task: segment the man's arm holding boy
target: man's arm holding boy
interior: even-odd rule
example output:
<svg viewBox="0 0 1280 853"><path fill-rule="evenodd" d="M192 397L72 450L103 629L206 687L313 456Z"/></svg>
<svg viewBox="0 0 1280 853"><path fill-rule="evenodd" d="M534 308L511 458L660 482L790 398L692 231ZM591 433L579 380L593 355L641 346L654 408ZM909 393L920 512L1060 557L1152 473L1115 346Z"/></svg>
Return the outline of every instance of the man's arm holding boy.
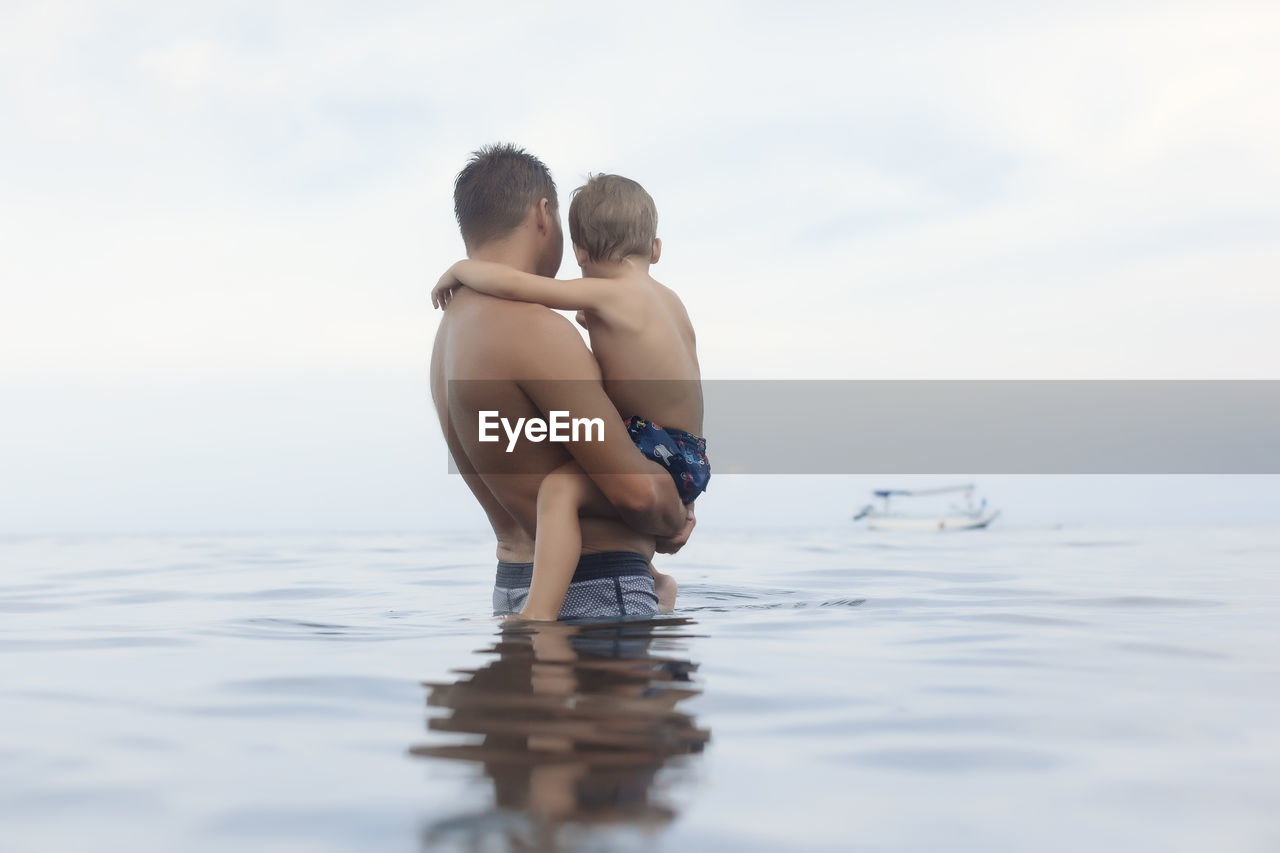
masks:
<svg viewBox="0 0 1280 853"><path fill-rule="evenodd" d="M570 418L601 422L602 430L584 429L562 445L603 493L627 525L640 532L658 537L658 546L670 553L682 546L696 522L688 509L683 505L670 477L654 477L651 465L636 449L616 409L603 390L599 365L564 318L551 312L536 318L537 328L529 329L529 339L536 342L537 357L529 359L518 382L535 406L549 418L552 411L568 412ZM603 440L594 440L602 433Z"/></svg>

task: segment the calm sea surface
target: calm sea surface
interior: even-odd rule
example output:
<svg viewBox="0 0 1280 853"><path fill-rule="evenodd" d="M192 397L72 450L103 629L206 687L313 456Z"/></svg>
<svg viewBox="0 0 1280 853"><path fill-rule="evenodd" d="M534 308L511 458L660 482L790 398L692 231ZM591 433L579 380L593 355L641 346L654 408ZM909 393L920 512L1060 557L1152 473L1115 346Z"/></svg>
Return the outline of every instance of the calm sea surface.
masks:
<svg viewBox="0 0 1280 853"><path fill-rule="evenodd" d="M913 536L876 534L850 529L731 533L701 528L683 555L663 565L682 582L678 613L652 622L504 631L488 614L492 547L480 536L5 540L0 545L0 843L4 851L411 850L426 849L733 850L1280 850L1280 529L1015 530Z"/></svg>

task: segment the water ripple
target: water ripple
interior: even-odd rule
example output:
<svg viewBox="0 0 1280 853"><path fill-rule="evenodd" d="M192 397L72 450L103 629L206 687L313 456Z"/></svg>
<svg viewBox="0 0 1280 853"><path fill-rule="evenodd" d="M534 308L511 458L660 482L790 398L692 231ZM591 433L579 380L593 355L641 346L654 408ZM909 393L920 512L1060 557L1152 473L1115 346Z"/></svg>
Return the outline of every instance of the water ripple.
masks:
<svg viewBox="0 0 1280 853"><path fill-rule="evenodd" d="M1062 760L1048 753L1031 750L1004 748L974 749L919 748L901 748L858 751L846 754L840 759L856 764L900 771L953 774L987 770L1018 771L1044 771L1060 765Z"/></svg>

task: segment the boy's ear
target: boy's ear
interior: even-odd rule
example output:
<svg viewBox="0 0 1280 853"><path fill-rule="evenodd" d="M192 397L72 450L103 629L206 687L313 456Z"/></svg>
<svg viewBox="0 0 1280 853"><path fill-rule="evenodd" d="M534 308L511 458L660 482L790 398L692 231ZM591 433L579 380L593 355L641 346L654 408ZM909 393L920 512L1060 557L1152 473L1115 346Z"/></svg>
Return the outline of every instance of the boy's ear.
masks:
<svg viewBox="0 0 1280 853"><path fill-rule="evenodd" d="M574 243L572 246L576 262L580 268L589 262L589 255L585 249Z"/></svg>
<svg viewBox="0 0 1280 853"><path fill-rule="evenodd" d="M653 247L649 263L652 265L658 263L661 255L661 238L655 238L653 242Z"/></svg>

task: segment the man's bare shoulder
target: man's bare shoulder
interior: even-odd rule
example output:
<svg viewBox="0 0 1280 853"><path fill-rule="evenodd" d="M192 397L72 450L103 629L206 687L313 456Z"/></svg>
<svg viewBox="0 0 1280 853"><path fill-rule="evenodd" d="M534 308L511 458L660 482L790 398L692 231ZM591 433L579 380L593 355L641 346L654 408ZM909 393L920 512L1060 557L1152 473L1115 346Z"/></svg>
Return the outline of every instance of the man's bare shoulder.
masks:
<svg viewBox="0 0 1280 853"><path fill-rule="evenodd" d="M487 331L483 338L491 342L515 342L493 333L498 329L517 328L532 336L571 334L578 338L571 322L556 312L540 304L496 298L463 287L450 303L444 319L452 326L461 329L466 328L469 335L471 327L483 327Z"/></svg>
<svg viewBox="0 0 1280 853"><path fill-rule="evenodd" d="M500 299L465 289L450 302L441 325L442 331L447 324L449 336L470 353L463 361L491 375L495 372L515 378L536 378L549 371L568 369L575 362L591 359L589 351L571 322L560 314L539 304Z"/></svg>
<svg viewBox="0 0 1280 853"><path fill-rule="evenodd" d="M507 344L521 350L540 347L551 341L562 341L579 345L585 350L585 346L571 321L560 313L541 304L483 296L485 303L486 320L491 318L518 332L503 341Z"/></svg>

